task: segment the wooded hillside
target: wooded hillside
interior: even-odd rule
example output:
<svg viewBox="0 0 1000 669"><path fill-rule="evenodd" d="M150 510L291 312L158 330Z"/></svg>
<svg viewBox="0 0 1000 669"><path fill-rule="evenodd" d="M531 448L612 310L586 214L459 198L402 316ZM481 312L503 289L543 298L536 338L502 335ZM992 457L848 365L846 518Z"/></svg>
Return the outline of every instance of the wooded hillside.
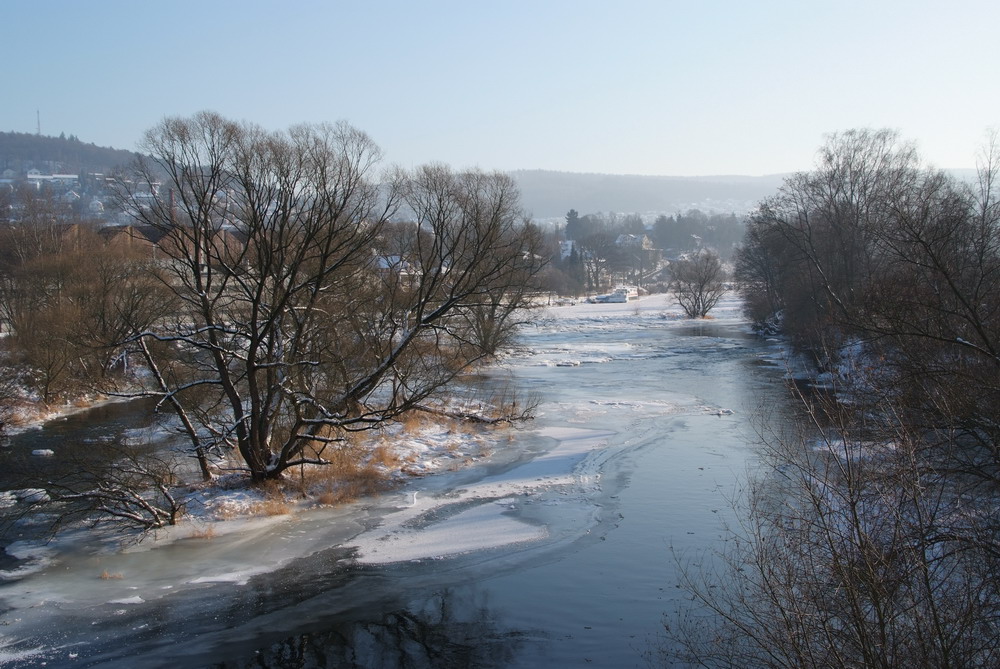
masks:
<svg viewBox="0 0 1000 669"><path fill-rule="evenodd" d="M134 152L98 146L92 143L84 143L73 135L56 137L42 136L27 133L7 132L0 132L0 171L11 169L20 177L29 169L36 169L49 173L106 173L133 160L135 156Z"/></svg>

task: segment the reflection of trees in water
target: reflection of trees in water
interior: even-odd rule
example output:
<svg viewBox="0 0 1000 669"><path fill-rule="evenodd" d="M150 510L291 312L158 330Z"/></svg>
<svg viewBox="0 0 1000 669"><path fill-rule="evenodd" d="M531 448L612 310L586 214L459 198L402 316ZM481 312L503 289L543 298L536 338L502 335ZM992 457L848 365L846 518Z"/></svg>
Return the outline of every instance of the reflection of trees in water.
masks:
<svg viewBox="0 0 1000 669"><path fill-rule="evenodd" d="M526 638L522 631L499 629L482 593L464 596L445 589L424 601L415 603L405 609L387 613L378 620L334 623L327 630L294 636L257 651L253 657L215 665L221 669L249 668L334 667L397 667L405 669L468 667L502 667L509 663Z"/></svg>

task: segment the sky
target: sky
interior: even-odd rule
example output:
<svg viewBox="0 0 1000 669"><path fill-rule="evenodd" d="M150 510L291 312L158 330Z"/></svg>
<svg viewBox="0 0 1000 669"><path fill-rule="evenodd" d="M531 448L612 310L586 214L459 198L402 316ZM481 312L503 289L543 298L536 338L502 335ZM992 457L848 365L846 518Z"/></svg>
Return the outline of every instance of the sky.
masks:
<svg viewBox="0 0 1000 669"><path fill-rule="evenodd" d="M346 121L371 135L388 161L407 168L430 162L491 170L542 169L577 172L682 176L734 174L765 175L810 169L827 134L854 128L893 128L916 145L925 162L939 168L974 167L989 130L1000 126L1000 49L996 40L1000 4L994 0L907 1L856 0L491 0L285 0L171 0L163 2L95 0L0 3L0 21L3 25L4 74L0 79L0 131L63 133L103 146L135 150L144 132L168 116L188 116L203 109L279 131L294 124Z"/></svg>

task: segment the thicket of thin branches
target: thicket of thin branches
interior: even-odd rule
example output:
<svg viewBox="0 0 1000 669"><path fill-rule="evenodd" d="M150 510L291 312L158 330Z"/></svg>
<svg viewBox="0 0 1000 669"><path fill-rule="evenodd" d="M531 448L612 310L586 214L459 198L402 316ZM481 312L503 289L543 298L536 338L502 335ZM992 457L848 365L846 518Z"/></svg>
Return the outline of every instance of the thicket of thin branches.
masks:
<svg viewBox="0 0 1000 669"><path fill-rule="evenodd" d="M995 519L1000 500L1000 302L1000 209L995 182L1000 162L994 142L987 144L976 184L963 184L921 166L914 149L889 131L853 131L830 137L815 171L791 177L777 196L763 203L751 218L736 264L749 315L763 327L780 327L836 383L833 393L799 397L808 419L801 434L786 435L762 416L760 434L764 465L739 504L740 522L709 572L686 568L686 584L696 603L671 620L664 658L710 667L992 667L1000 663L1000 594L995 577L1000 555L1000 524Z"/></svg>

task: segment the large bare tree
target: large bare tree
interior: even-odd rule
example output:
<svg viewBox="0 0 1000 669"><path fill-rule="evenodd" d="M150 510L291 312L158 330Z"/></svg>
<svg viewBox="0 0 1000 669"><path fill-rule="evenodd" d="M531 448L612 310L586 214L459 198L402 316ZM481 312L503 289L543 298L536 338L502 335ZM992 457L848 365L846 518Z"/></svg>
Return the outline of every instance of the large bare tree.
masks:
<svg viewBox="0 0 1000 669"><path fill-rule="evenodd" d="M176 412L207 477L211 452L234 449L254 481L277 477L286 469L302 463L324 463L323 451L336 445L347 431L366 430L413 408L444 389L462 371L492 353L494 336L480 326L484 317L499 327L513 327L512 315L528 304L528 289L542 264L536 252L537 234L523 221L513 180L501 174L456 173L440 165L383 178L377 171L381 152L366 134L345 124L296 127L275 133L204 111L190 118L168 118L147 133L135 173L119 181L122 206L143 224L158 231L170 288L183 307L172 317L135 333L133 340L155 379L151 391Z"/></svg>
<svg viewBox="0 0 1000 669"><path fill-rule="evenodd" d="M689 318L704 318L722 297L726 290L725 283L726 274L718 254L711 250L703 249L685 258L674 261L670 266L671 279L670 286L678 302Z"/></svg>

